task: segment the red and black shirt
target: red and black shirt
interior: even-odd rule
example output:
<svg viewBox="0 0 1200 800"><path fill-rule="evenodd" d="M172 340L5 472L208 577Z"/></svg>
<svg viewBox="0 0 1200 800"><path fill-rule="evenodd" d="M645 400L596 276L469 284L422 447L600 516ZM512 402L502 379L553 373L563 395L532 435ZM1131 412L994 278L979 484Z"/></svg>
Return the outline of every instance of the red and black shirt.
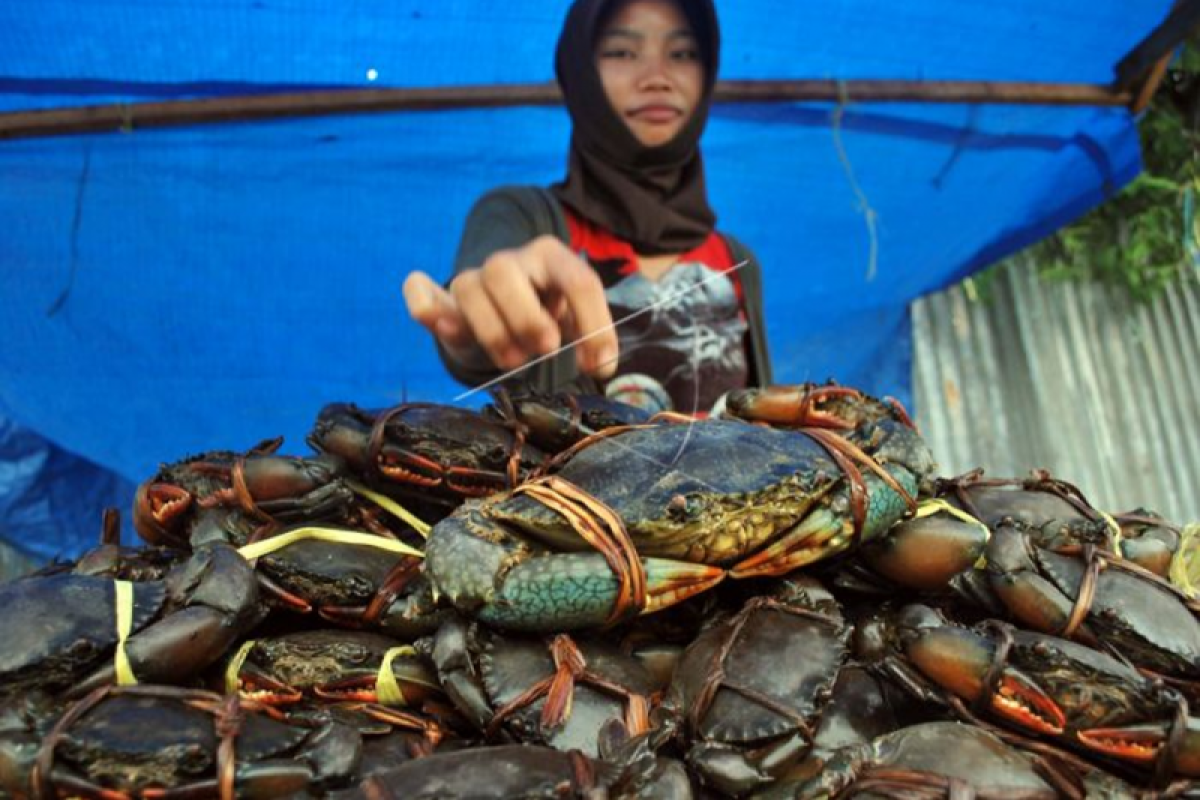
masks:
<svg viewBox="0 0 1200 800"><path fill-rule="evenodd" d="M714 231L701 245L681 255L678 261L656 281L642 275L633 246L568 210L566 214L571 247L594 267L602 279L618 336L620 354L617 372L603 387L608 396L654 411L668 410L706 414L728 390L747 386L749 372L746 348L747 325L742 287L726 240Z"/></svg>

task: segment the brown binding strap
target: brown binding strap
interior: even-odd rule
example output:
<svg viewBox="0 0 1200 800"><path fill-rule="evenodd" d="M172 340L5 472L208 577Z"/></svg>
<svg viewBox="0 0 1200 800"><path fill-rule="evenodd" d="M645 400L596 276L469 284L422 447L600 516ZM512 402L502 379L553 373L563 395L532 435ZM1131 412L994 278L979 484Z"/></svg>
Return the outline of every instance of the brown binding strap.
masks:
<svg viewBox="0 0 1200 800"><path fill-rule="evenodd" d="M647 580L645 570L637 551L619 515L603 502L566 480L556 476L545 476L519 486L513 494L524 494L563 516L577 533L603 556L619 583L618 594L606 623L610 626L641 613L647 603Z"/></svg>
<svg viewBox="0 0 1200 800"><path fill-rule="evenodd" d="M866 508L866 489L862 474L858 469L850 464L850 460L862 464L902 498L910 511L915 511L917 506L916 499L905 490L892 475L885 470L876 460L847 439L833 432L820 429L807 428L800 430L824 448L847 476L850 484L851 501L855 522L855 533L861 533L865 524Z"/></svg>
<svg viewBox="0 0 1200 800"><path fill-rule="evenodd" d="M1094 545L1084 545L1083 552L1085 563L1085 567L1078 594L1069 616L1061 631L1057 632L1057 636L1068 639L1072 639L1089 614L1095 597L1099 574L1106 563Z"/></svg>
<svg viewBox="0 0 1200 800"><path fill-rule="evenodd" d="M983 716L989 713L991 701L997 695L1000 681L1014 642L1012 625L994 619L984 621L979 627L985 632L995 632L999 639L991 662L981 682L981 691L972 705L972 711L976 714Z"/></svg>
<svg viewBox="0 0 1200 800"><path fill-rule="evenodd" d="M649 730L648 708L650 700L588 669L587 661L572 638L566 634L559 634L552 640L550 647L555 667L555 673L538 682L495 712L486 730L486 736L493 739L502 725L512 714L541 698L546 698L539 721L543 729L552 730L562 725L569 716L576 684L586 684L625 702L625 724L630 735L638 735Z"/></svg>
<svg viewBox="0 0 1200 800"><path fill-rule="evenodd" d="M266 711L260 704L240 699L237 694L226 697L210 692L166 686L120 686L110 685L98 688L76 702L58 720L42 742L35 759L30 778L34 796L38 800L48 800L59 797L60 793L54 784L52 774L55 750L71 726L106 699L120 695L179 700L194 708L214 715L214 728L219 741L217 753L217 787L220 800L235 800L236 757L235 744L247 707ZM111 800L131 797L128 793L115 790L100 790L99 796ZM139 795L145 798L154 798L167 795L171 789L145 789ZM186 787L175 787L186 792Z"/></svg>

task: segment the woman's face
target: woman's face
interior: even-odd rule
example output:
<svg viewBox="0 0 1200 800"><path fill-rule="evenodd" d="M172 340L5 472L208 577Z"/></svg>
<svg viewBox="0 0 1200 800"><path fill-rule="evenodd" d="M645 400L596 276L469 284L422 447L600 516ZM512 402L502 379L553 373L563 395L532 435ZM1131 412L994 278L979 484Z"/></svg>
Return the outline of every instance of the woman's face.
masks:
<svg viewBox="0 0 1200 800"><path fill-rule="evenodd" d="M596 63L609 103L642 145L652 147L667 143L681 130L690 118L702 96L704 77L698 46L687 21L680 8L670 0L632 0L621 6L609 21L597 40L595 51Z"/></svg>

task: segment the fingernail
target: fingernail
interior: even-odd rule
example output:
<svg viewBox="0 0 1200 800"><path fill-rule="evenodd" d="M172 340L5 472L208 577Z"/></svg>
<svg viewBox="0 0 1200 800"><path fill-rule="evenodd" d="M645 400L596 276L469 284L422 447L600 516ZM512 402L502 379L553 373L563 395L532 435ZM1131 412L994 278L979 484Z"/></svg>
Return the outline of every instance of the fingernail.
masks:
<svg viewBox="0 0 1200 800"><path fill-rule="evenodd" d="M605 346L600 349L592 370L598 377L609 377L616 372L618 358L616 349L610 346Z"/></svg>

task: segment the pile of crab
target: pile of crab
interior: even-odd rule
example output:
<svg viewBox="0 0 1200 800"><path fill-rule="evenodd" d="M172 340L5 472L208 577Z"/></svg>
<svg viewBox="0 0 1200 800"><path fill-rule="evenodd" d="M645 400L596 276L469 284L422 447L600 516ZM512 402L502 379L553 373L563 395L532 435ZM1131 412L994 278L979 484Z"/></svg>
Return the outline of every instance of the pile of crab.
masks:
<svg viewBox="0 0 1200 800"><path fill-rule="evenodd" d="M688 797L1119 798L1200 796L1200 719L1189 714L1200 699L1200 624L1192 594L1193 535L1148 512L1109 515L1093 507L1076 487L1040 472L1023 479L939 478L930 452L901 407L834 384L734 392L720 419L653 418L595 396L498 394L481 412L424 403L373 412L338 403L322 410L308 439L315 456L282 456L273 440L242 453L214 450L164 466L138 489L132 517L145 546L121 547L115 511L106 516L100 547L0 587L0 795L21 798L330 798Z"/></svg>

